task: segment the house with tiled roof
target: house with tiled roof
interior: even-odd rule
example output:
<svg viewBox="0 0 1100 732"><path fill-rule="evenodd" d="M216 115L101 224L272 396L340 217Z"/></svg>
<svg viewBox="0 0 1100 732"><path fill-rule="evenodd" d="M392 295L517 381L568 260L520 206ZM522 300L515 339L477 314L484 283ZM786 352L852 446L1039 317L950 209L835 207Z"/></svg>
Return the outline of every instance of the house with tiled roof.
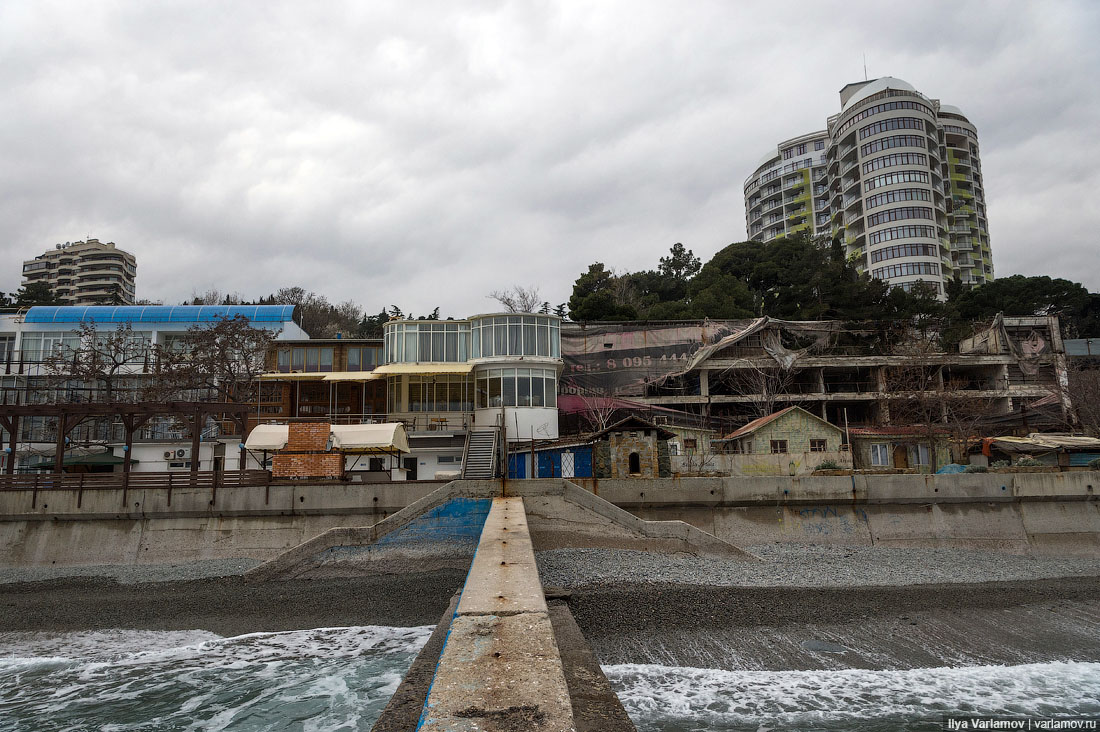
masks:
<svg viewBox="0 0 1100 732"><path fill-rule="evenodd" d="M734 475L794 475L810 473L824 462L831 462L842 468L851 468L850 454L847 448L844 430L798 406L791 406L754 420L713 443L715 450L719 453L722 471Z"/></svg>

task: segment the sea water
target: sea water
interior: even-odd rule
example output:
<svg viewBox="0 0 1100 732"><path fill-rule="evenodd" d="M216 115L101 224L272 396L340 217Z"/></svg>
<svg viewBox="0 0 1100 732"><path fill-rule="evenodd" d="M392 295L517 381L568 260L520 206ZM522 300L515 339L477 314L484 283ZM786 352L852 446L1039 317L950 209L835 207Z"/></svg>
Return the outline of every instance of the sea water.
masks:
<svg viewBox="0 0 1100 732"><path fill-rule="evenodd" d="M1002 666L976 666L897 670L736 671L635 664L605 666L604 671L640 732L709 732L791 730L803 731L900 732L942 729L942 718L953 715L1058 717L1081 716L1100 719L1100 663L1068 662Z"/></svg>
<svg viewBox="0 0 1100 732"><path fill-rule="evenodd" d="M370 730L433 628L359 627L304 630L223 637L204 631L155 631L109 630L66 633L0 633L0 730L102 730L109 732L136 730Z"/></svg>
<svg viewBox="0 0 1100 732"><path fill-rule="evenodd" d="M0 730L304 730L369 730L432 630L430 626L414 628L363 626L252 634L224 638L208 632L108 630L64 633L0 633ZM640 732L726 732L734 730L848 730L855 732L939 730L943 715L1100 716L1100 663L1068 662L1002 666L973 666L902 670L731 671L646 664L607 665L604 670Z"/></svg>

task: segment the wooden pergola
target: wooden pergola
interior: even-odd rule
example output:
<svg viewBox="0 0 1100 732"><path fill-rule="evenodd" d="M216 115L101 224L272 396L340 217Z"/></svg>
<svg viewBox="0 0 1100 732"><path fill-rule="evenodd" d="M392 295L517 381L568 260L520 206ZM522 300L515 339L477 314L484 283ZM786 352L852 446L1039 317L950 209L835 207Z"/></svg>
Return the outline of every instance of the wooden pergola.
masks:
<svg viewBox="0 0 1100 732"><path fill-rule="evenodd" d="M20 421L25 417L51 417L57 420L54 472L62 473L66 436L84 420L91 417L118 417L125 430L125 450L123 472L129 475L134 434L144 425L157 416L176 416L187 424L191 437L192 450L191 473L198 473L198 458L202 428L207 416L216 416L230 419L239 430L242 445L240 467L244 470L245 454L243 444L247 434L247 417L250 405L227 402L201 402L172 401L166 402L112 403L61 403L34 405L0 405L0 426L9 434L9 456L5 469L7 474L14 473L14 461L19 435Z"/></svg>

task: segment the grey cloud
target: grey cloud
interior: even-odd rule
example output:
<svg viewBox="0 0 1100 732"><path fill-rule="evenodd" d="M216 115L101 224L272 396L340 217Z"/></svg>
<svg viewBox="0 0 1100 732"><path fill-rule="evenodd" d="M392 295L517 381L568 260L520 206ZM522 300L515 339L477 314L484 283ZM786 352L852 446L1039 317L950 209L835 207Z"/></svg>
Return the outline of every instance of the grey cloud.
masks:
<svg viewBox="0 0 1100 732"><path fill-rule="evenodd" d="M678 240L704 257L745 236L741 185L760 157L784 137L824 127L842 85L861 76L864 51L871 75L895 75L967 112L980 129L996 270L1068 276L1100 290L1094 232L1100 228L1094 193L1100 181L1091 153L1098 106L1095 89L1097 12L1087 2L1029 3L809 4L779 10L772 4L695 3L505 4L89 3L10 2L0 6L0 209L8 269L0 289L16 289L20 262L56 242L96 235L136 252L139 296L176 301L210 287L257 296L294 283L377 310L389 304L461 315L491 308L486 292L515 283L538 285L551 303L567 299L573 280L596 259L618 269L650 267ZM1051 216L1051 205L1076 215Z"/></svg>

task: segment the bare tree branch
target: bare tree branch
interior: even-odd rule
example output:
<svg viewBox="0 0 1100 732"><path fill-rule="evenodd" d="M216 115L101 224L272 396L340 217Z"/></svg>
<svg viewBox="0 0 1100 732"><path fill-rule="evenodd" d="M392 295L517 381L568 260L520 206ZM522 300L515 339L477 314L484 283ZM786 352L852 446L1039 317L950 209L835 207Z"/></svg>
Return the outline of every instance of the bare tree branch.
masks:
<svg viewBox="0 0 1100 732"><path fill-rule="evenodd" d="M515 284L512 288L505 290L494 290L487 296L497 301L508 313L535 313L543 303L537 287L530 287L526 288Z"/></svg>
<svg viewBox="0 0 1100 732"><path fill-rule="evenodd" d="M78 382L95 385L95 388L85 388L80 399L66 398L61 401L88 400L112 402L118 401L120 383L136 372L141 372L149 359L149 344L143 335L134 333L129 323L120 323L114 332L99 333L94 322L82 322L75 331L77 339L73 345L64 345L44 359L44 366L50 382L55 386L60 382Z"/></svg>
<svg viewBox="0 0 1100 732"><path fill-rule="evenodd" d="M211 391L226 401L241 402L249 400L264 368L265 355L274 337L270 331L252 326L246 317L238 315L231 318L220 319L215 325L193 325L177 343L170 346L158 346L156 350L156 369L153 388L157 393L149 395L164 399L169 394L175 395L185 391L202 390Z"/></svg>

